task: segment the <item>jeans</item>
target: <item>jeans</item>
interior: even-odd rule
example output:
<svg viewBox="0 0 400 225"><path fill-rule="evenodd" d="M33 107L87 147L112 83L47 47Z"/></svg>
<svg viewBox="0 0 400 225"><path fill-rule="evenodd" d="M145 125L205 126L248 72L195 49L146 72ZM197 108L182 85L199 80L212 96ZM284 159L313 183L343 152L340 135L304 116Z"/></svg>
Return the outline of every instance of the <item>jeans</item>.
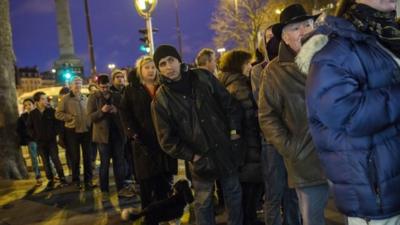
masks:
<svg viewBox="0 0 400 225"><path fill-rule="evenodd" d="M32 141L28 143L28 148L30 156L32 163L32 167L35 174L35 178L38 179L42 176L41 175L38 161L38 157L37 146L36 142L35 142Z"/></svg>
<svg viewBox="0 0 400 225"><path fill-rule="evenodd" d="M72 182L80 183L80 147L82 147L83 162L84 170L84 182L87 183L92 182L91 152L92 154L90 143L90 137L89 132L80 133L76 133L74 129L65 128L67 145L70 151L72 168Z"/></svg>
<svg viewBox="0 0 400 225"><path fill-rule="evenodd" d="M381 220L372 220L368 222L361 218L353 217L348 217L348 224L351 225L399 225L400 223L400 215L398 215L393 217Z"/></svg>
<svg viewBox="0 0 400 225"><path fill-rule="evenodd" d="M117 190L121 190L124 185L124 178L125 174L124 167L124 144L121 138L114 137L110 139L108 144L97 144L100 155L100 186L102 192L109 192L109 173L110 159L114 160L113 161L113 169Z"/></svg>
<svg viewBox="0 0 400 225"><path fill-rule="evenodd" d="M214 189L215 180L208 181L202 180L195 176L192 176L193 186L195 193L194 197L195 199L194 206L196 218L196 225L215 225L214 206L212 200L213 193ZM222 187L226 207L228 211L228 225L243 225L242 197L241 188L238 177L237 175L232 175L228 177L224 177L219 179Z"/></svg>
<svg viewBox="0 0 400 225"><path fill-rule="evenodd" d="M297 195L295 190L288 187L286 170L282 156L276 150L273 145L267 144L263 140L261 156L263 171L263 176L265 184L265 200L264 204L265 222L266 225L300 225L301 223L300 211L299 211ZM280 215L282 210L282 216Z"/></svg>
<svg viewBox="0 0 400 225"><path fill-rule="evenodd" d="M303 225L325 225L324 209L325 209L328 199L328 195L329 187L326 183L321 185L313 186L301 188L296 188L297 195L298 195L300 211L301 211L303 221Z"/></svg>
<svg viewBox="0 0 400 225"><path fill-rule="evenodd" d="M54 166L58 175L60 179L65 179L63 168L60 159L59 160L58 150L57 146L56 141L52 141L48 142L39 142L38 145L38 150L41 157L43 161L43 163L45 170L46 176L49 181L52 181L54 178L53 168L51 162L51 160L54 164Z"/></svg>

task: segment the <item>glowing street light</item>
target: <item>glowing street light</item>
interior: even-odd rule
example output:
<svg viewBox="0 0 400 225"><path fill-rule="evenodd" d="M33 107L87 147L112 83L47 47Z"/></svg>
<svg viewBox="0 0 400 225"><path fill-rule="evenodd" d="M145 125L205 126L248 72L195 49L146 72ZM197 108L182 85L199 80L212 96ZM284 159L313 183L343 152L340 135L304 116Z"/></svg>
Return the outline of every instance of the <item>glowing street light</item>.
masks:
<svg viewBox="0 0 400 225"><path fill-rule="evenodd" d="M144 17L146 21L146 26L148 34L149 44L150 50L150 54L151 56L154 52L154 47L153 32L151 18L151 14L154 10L157 4L157 0L133 0L136 10L140 16Z"/></svg>
<svg viewBox="0 0 400 225"><path fill-rule="evenodd" d="M217 52L221 54L225 52L227 50L224 48L219 48L218 47Z"/></svg>
<svg viewBox="0 0 400 225"><path fill-rule="evenodd" d="M108 68L111 70L114 70L116 66L115 64L108 64Z"/></svg>
<svg viewBox="0 0 400 225"><path fill-rule="evenodd" d="M52 73L56 73L57 72L56 69L52 68L54 69L51 69L51 71Z"/></svg>

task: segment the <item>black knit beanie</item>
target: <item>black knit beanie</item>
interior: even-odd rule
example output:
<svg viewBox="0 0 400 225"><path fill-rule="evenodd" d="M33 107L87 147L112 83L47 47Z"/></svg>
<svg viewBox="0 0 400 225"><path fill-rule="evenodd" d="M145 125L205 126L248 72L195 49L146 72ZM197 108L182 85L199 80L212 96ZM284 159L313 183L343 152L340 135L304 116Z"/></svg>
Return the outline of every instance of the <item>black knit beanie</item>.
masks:
<svg viewBox="0 0 400 225"><path fill-rule="evenodd" d="M108 84L110 81L109 76L106 74L101 74L99 75L98 75L97 79L97 83L100 84Z"/></svg>
<svg viewBox="0 0 400 225"><path fill-rule="evenodd" d="M181 57L177 51L173 46L169 45L161 45L157 47L153 56L154 62L157 69L159 69L159 64L160 60L166 57L171 56L175 58L180 62L182 62L182 61Z"/></svg>

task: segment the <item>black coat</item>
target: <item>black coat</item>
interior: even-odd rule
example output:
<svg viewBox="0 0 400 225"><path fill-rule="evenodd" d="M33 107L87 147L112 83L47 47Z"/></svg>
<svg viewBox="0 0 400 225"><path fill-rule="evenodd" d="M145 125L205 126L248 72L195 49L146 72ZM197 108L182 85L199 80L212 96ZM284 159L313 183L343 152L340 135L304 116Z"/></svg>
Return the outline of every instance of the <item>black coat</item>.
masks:
<svg viewBox="0 0 400 225"><path fill-rule="evenodd" d="M171 157L161 150L161 149L156 136L155 130L151 116L151 110L150 110L152 98L149 93L143 85L137 83L133 83L126 87L120 105L120 114L126 132L128 136L132 136L132 134L136 134L137 138L132 141L133 147L133 156L136 175L138 179L145 179L164 173L170 173L177 174L177 160Z"/></svg>
<svg viewBox="0 0 400 225"><path fill-rule="evenodd" d="M39 143L43 143L56 142L56 137L59 132L61 126L61 122L55 118L55 109L48 107L41 113L37 108L33 110L29 113L28 123L28 129L32 137L35 141Z"/></svg>
<svg viewBox="0 0 400 225"><path fill-rule="evenodd" d="M23 113L22 113L17 122L17 132L19 139L19 144L22 145L28 145L29 142L33 141L33 139L28 131L27 125L29 116L29 113L27 112Z"/></svg>
<svg viewBox="0 0 400 225"><path fill-rule="evenodd" d="M236 100L238 100L243 110L244 114L242 121L242 128L241 137L243 142L241 150L242 150L242 164L239 170L239 177L242 182L262 182L261 153L261 149L260 130L258 125L257 110L257 106L252 94L251 84L249 78L242 74L234 73L220 73L218 77L221 83Z"/></svg>
<svg viewBox="0 0 400 225"><path fill-rule="evenodd" d="M199 160L192 164L193 174L204 179L211 179L236 173L238 156L235 148L232 148L232 143L230 139L230 130L241 130L241 123L242 113L239 105L213 75L199 70L190 70L182 74L181 82L188 78L190 79L188 96L186 85L181 92L172 88L178 82L173 82L164 78L164 82L158 90L155 98L152 104L152 115L160 143L164 151L174 157L190 161L192 161L194 154L203 156L203 160Z"/></svg>

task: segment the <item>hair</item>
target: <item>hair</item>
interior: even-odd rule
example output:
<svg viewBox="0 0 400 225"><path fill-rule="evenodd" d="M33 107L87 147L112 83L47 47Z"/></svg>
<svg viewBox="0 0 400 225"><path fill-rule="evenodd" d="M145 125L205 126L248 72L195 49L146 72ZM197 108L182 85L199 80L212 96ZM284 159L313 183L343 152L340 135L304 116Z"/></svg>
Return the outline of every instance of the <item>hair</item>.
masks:
<svg viewBox="0 0 400 225"><path fill-rule="evenodd" d="M146 55L137 59L135 66L136 68L136 75L139 79L142 84L143 82L142 71L142 67L146 64L150 62L151 62L155 63L152 57L150 56ZM158 83L159 80L158 75L157 68L156 71L155 83Z"/></svg>
<svg viewBox="0 0 400 225"><path fill-rule="evenodd" d="M71 82L74 83L76 81L82 81L83 83L83 79L79 76L75 76L72 80Z"/></svg>
<svg viewBox="0 0 400 225"><path fill-rule="evenodd" d="M30 103L34 104L34 100L33 102L32 98L27 98L23 100L23 104L25 104L25 102L32 102Z"/></svg>
<svg viewBox="0 0 400 225"><path fill-rule="evenodd" d="M339 17L343 17L343 14L354 4L356 4L355 0L339 0L337 4L336 13L335 11L335 16Z"/></svg>
<svg viewBox="0 0 400 225"><path fill-rule="evenodd" d="M110 82L108 74L102 74L98 75L97 79L97 83L100 84L109 84Z"/></svg>
<svg viewBox="0 0 400 225"><path fill-rule="evenodd" d="M200 50L196 57L195 62L197 66L202 66L206 65L207 62L211 60L212 55L215 55L215 51L209 48L204 48Z"/></svg>
<svg viewBox="0 0 400 225"><path fill-rule="evenodd" d="M39 102L42 95L46 95L47 94L41 91L37 91L39 92L35 92L33 96L33 100L36 102Z"/></svg>
<svg viewBox="0 0 400 225"><path fill-rule="evenodd" d="M222 72L239 73L243 73L242 68L245 63L251 60L252 56L249 52L242 50L235 49L237 50L233 50L226 52L228 53L223 54L220 60L220 69Z"/></svg>
<svg viewBox="0 0 400 225"><path fill-rule="evenodd" d="M97 89L97 84L94 83L90 83L88 86L88 88L89 92L91 88L94 87Z"/></svg>
<svg viewBox="0 0 400 225"><path fill-rule="evenodd" d="M61 88L59 92L59 95L65 95L69 93L70 91L71 90L67 87L65 86Z"/></svg>
<svg viewBox="0 0 400 225"><path fill-rule="evenodd" d="M126 72L125 74L125 70L120 69L116 69L112 71L111 76L111 80L114 81L117 74L123 74L125 78Z"/></svg>
<svg viewBox="0 0 400 225"><path fill-rule="evenodd" d="M252 64L252 66L256 65L264 61L265 59L265 57L262 51L258 48L255 51L255 60Z"/></svg>

